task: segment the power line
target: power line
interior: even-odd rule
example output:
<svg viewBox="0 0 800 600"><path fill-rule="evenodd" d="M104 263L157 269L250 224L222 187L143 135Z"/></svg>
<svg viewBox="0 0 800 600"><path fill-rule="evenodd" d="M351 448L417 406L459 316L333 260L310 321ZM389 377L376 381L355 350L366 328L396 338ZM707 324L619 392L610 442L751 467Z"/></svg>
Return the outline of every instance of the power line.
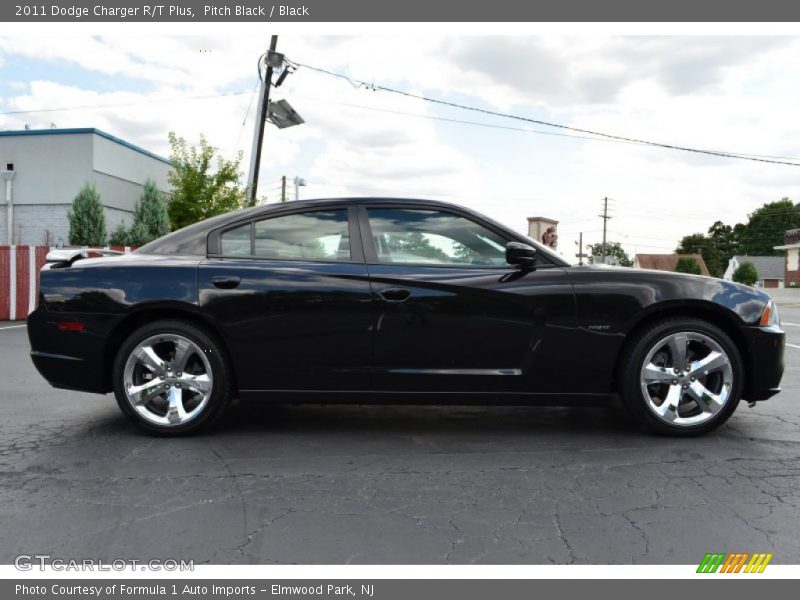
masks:
<svg viewBox="0 0 800 600"><path fill-rule="evenodd" d="M301 94L294 94L298 97L322 103L396 115L437 121L510 131L592 141L635 145L639 145L643 143L635 140L616 139L570 134L519 127L508 126L491 123L451 118L376 107L327 99L323 99ZM742 158L747 157L771 159L784 159L788 161L800 161L799 157L737 153L730 153ZM800 166L800 162L791 164ZM609 197L609 201L614 200Z"/></svg>
<svg viewBox="0 0 800 600"><path fill-rule="evenodd" d="M766 163L800 167L800 163L781 160L764 155L748 154L697 148L653 141L591 130L491 110L462 104L400 90L362 80L322 68L293 61L287 61L297 68L304 68L347 81L357 87L378 91L383 91L444 106L481 113L493 116L521 121L544 126L556 128L608 139L673 150L707 155Z"/></svg>
<svg viewBox="0 0 800 600"><path fill-rule="evenodd" d="M294 94L298 97L318 102L353 108L416 118L495 129L568 138L613 143L639 145L637 142L604 138L547 131L519 127L507 126L483 122L458 119L382 108L318 98L300 94Z"/></svg>
<svg viewBox="0 0 800 600"><path fill-rule="evenodd" d="M54 108L41 109L19 110L0 112L0 116L31 114L67 111L112 108L144 105L182 101L203 100L227 97L232 97L251 93L248 89L247 91L239 91L220 94L195 96L187 96L132 102L108 104L90 105L82 105Z"/></svg>
<svg viewBox="0 0 800 600"><path fill-rule="evenodd" d="M715 218L720 221L719 212L701 213L694 212L690 213L686 213L682 211L680 213L681 216L696 216L702 218ZM769 209L769 214L775 214L794 213L798 211L798 206L794 205L791 207L776 209ZM640 208L640 202L628 200L621 200L620 202L628 207ZM671 214L669 210L661 210L657 208L653 209L647 207L646 209L648 214L655 212L659 212ZM753 213L763 207L758 207L752 211ZM630 208L626 208L626 213L630 212Z"/></svg>

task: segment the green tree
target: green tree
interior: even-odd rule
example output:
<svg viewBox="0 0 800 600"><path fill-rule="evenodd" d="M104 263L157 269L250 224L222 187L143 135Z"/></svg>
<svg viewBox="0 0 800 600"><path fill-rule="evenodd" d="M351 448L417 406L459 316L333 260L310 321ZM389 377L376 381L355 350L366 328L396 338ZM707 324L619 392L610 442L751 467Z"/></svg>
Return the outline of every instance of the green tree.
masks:
<svg viewBox="0 0 800 600"><path fill-rule="evenodd" d="M139 247L156 238L151 236L145 224L141 222L135 222L127 233L127 245Z"/></svg>
<svg viewBox="0 0 800 600"><path fill-rule="evenodd" d="M695 259L690 257L682 257L677 260L675 271L681 273L696 274L698 275L702 273L701 269L699 265Z"/></svg>
<svg viewBox="0 0 800 600"><path fill-rule="evenodd" d="M209 144L204 136L200 136L199 147L189 147L184 139L177 136L174 132L169 132L172 168L167 178L172 188L168 209L168 215L173 227L177 229L201 220L245 207L248 203L246 189L240 182L242 153L238 153L234 160L227 160L217 154L217 149ZM215 161L216 169L212 168Z"/></svg>
<svg viewBox="0 0 800 600"><path fill-rule="evenodd" d="M749 215L749 220L741 234L741 253L754 256L765 255L781 255L783 251L775 250L774 246L783 244L785 231L796 228L800 228L800 208L786 197L779 201L765 204Z"/></svg>
<svg viewBox="0 0 800 600"><path fill-rule="evenodd" d="M116 228L112 232L109 236L108 244L112 246L125 246L129 245L128 238L129 233L123 222L119 222Z"/></svg>
<svg viewBox="0 0 800 600"><path fill-rule="evenodd" d="M733 232L736 254L741 254L743 241L747 234L747 225L743 223L738 223L733 226Z"/></svg>
<svg viewBox="0 0 800 600"><path fill-rule="evenodd" d="M162 194L157 188L153 181L147 180L145 184L140 198L134 207L133 224L128 235L128 244L136 246L140 246L164 235L169 232L169 220L167 206Z"/></svg>
<svg viewBox="0 0 800 600"><path fill-rule="evenodd" d="M721 277L724 272L724 267L720 258L720 254L714 240L701 233L696 233L684 237L674 252L677 254L701 254L710 274L715 277Z"/></svg>
<svg viewBox="0 0 800 600"><path fill-rule="evenodd" d="M720 267L722 272L726 269L729 262L732 257L739 253L739 234L743 226L739 224L735 227L739 227L738 233L736 228L725 224L720 221L716 221L708 230L708 236L717 250Z"/></svg>
<svg viewBox="0 0 800 600"><path fill-rule="evenodd" d="M73 200L72 207L68 214L69 226L69 244L77 246L103 246L106 242L106 228L104 210L94 184L86 183Z"/></svg>
<svg viewBox="0 0 800 600"><path fill-rule="evenodd" d="M753 286L758 279L758 274L754 265L749 262L744 262L733 273L732 277L735 282L741 283L746 285Z"/></svg>
<svg viewBox="0 0 800 600"><path fill-rule="evenodd" d="M617 260L617 264L626 267L633 267L633 262L619 242L606 242L606 255ZM603 246L601 242L597 244L588 244L590 255L594 257L602 257L603 253Z"/></svg>

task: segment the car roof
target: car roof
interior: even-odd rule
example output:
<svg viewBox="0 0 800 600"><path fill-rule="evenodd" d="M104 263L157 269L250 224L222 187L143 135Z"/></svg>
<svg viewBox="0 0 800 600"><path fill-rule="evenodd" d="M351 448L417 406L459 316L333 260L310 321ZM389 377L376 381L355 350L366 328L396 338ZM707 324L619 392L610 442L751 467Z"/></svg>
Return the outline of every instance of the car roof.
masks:
<svg viewBox="0 0 800 600"><path fill-rule="evenodd" d="M205 254L205 238L211 230L232 223L288 210L339 205L384 204L393 204L438 206L463 210L468 210L453 204L432 200L381 197L343 197L339 198L331 198L311 199L277 203L247 208L208 218L170 233L139 248L137 252L160 254ZM201 252L201 239L203 247Z"/></svg>
<svg viewBox="0 0 800 600"><path fill-rule="evenodd" d="M413 205L439 205L446 207L464 209L464 207L444 201L418 198L388 197L336 197L334 198L322 198L290 201L285 203L276 203L258 207L267 210L286 206L299 207L307 206L311 207L328 204L351 204L355 205L372 204L397 204L399 203Z"/></svg>
<svg viewBox="0 0 800 600"><path fill-rule="evenodd" d="M159 254L188 255L205 255L207 236L214 229L238 222L285 211L291 211L317 207L351 205L392 205L438 207L449 209L472 215L481 221L487 222L519 239L528 239L488 217L466 207L445 201L415 198L375 197L346 197L311 199L277 203L247 208L206 219L170 233L139 248L136 252ZM560 257L548 249L541 247L557 263L568 264ZM538 242L533 241L539 247Z"/></svg>
<svg viewBox="0 0 800 600"><path fill-rule="evenodd" d="M340 197L336 198L323 198L291 201L284 203L276 203L234 212L228 214L231 218L231 222L256 216L267 215L275 211L320 207L342 205L378 205L383 204L392 205L438 207L465 212L485 221L493 221L486 216L464 206L445 201L417 198L389 197ZM224 223L220 221L208 229L216 227ZM494 222L503 229L508 228Z"/></svg>

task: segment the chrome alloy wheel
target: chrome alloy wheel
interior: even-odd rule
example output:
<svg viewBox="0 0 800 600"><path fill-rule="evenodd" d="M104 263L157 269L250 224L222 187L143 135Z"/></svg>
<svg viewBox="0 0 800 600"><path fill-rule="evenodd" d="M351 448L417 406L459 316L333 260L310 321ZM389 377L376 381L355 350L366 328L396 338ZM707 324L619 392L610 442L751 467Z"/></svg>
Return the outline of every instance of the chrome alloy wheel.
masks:
<svg viewBox="0 0 800 600"><path fill-rule="evenodd" d="M694 332L678 332L659 340L646 355L640 374L641 390L648 407L659 419L668 424L679 426L693 426L707 421L720 411L730 399L734 381L733 369L728 355L719 343L705 334Z"/></svg>
<svg viewBox="0 0 800 600"><path fill-rule="evenodd" d="M211 367L205 353L196 343L181 335L165 333L149 337L138 343L130 353L125 364L123 375L124 392L131 408L148 421L163 426L177 426L192 420L203 412L211 396L213 384Z"/></svg>

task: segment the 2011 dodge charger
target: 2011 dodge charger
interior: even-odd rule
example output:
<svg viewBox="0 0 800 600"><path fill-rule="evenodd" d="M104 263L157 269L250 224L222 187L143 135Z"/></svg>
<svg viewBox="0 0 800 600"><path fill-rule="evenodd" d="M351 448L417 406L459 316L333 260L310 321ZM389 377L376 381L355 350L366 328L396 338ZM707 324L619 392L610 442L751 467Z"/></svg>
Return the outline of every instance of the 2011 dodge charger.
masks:
<svg viewBox="0 0 800 600"><path fill-rule="evenodd" d="M717 279L683 274L597 266L572 266L545 247L471 210L435 201L361 198L306 201L252 208L206 220L160 238L125 256L85 258L82 251L58 251L41 272L39 306L28 319L32 359L40 372L54 387L101 393L113 391L121 410L150 432L176 434L193 432L216 422L234 398L270 402L557 404L570 405L600 403L617 393L639 424L661 434L690 435L709 431L727 421L741 400L763 401L778 392L783 370L784 337L774 303L761 291Z"/></svg>

